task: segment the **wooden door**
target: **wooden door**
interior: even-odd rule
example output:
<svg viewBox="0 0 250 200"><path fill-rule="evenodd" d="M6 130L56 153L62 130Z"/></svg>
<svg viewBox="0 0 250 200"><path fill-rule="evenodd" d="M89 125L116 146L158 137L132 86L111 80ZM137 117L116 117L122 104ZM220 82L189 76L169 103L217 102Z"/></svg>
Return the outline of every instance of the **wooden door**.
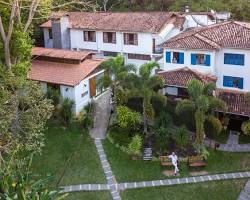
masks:
<svg viewBox="0 0 250 200"><path fill-rule="evenodd" d="M90 97L94 97L96 94L96 77L92 77L94 78L89 79L90 89Z"/></svg>

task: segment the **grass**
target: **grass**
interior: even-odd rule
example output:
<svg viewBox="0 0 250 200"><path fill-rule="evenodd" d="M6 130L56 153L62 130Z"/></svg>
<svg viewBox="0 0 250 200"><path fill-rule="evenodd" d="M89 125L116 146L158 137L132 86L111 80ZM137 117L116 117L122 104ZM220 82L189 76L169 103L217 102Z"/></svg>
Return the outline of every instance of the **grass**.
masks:
<svg viewBox="0 0 250 200"><path fill-rule="evenodd" d="M97 191L99 192L95 191L97 192L79 192L69 193L69 195L64 199L67 200L85 200L83 199L90 200L111 200L112 198L110 191Z"/></svg>
<svg viewBox="0 0 250 200"><path fill-rule="evenodd" d="M89 183L105 183L105 177L101 167L97 152L93 142L89 135L85 132L81 131L82 130L75 125L66 129L55 127L50 126L46 132L46 142L41 155L37 155L34 159L33 166L33 171L38 174L41 174L44 178L48 175L52 175L53 179L50 183L52 187L72 184Z"/></svg>
<svg viewBox="0 0 250 200"><path fill-rule="evenodd" d="M250 135L246 135L242 133L241 133L239 137L239 144L250 144Z"/></svg>
<svg viewBox="0 0 250 200"><path fill-rule="evenodd" d="M201 200L199 199L206 200L235 200L238 196L243 188L247 180L243 179L238 180L216 181L211 182L195 184L181 185L170 186L141 189L130 190L126 190L121 194L123 200L153 200L151 199L164 200L168 199L175 200Z"/></svg>
<svg viewBox="0 0 250 200"><path fill-rule="evenodd" d="M161 179L166 179L167 177L160 172L167 169L172 169L172 167L161 167L159 161L145 161L139 160L135 161L131 160L129 155L121 151L112 144L106 139L103 144L104 144L104 148L113 171L116 178L118 182L124 182L139 181ZM246 171L250 170L250 153L232 153L217 151L209 150L210 154L206 167L201 169L207 171L211 174L218 173L223 173L241 171ZM189 171L187 167L186 163L181 163L180 165L181 177L189 176Z"/></svg>

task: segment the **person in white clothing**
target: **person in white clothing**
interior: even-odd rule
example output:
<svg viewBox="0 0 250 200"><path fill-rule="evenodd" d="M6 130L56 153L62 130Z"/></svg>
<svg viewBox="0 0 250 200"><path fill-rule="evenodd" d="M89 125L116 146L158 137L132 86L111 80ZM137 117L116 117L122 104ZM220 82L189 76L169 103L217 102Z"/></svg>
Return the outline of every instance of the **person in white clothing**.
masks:
<svg viewBox="0 0 250 200"><path fill-rule="evenodd" d="M173 151L172 154L168 156L171 160L174 167L175 167L174 172L176 176L178 172L179 172L178 165L178 157L177 156Z"/></svg>

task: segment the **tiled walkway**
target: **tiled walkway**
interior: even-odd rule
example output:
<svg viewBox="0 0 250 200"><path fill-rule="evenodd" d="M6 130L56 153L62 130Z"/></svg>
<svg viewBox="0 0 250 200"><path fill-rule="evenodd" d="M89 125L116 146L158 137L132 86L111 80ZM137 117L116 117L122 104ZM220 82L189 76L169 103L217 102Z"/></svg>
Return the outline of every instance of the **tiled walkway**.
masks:
<svg viewBox="0 0 250 200"><path fill-rule="evenodd" d="M107 184L90 184L80 185L68 186L64 187L64 192L82 191L101 190L111 190L112 194L119 194L118 191L128 189L143 188L147 187L164 186L177 185L182 184L197 183L211 181L223 180L234 179L246 178L250 178L250 172L239 172L237 173L232 173L216 174L212 175L198 176L182 178L167 179L161 180L148 181L138 182L134 182L122 183L118 184L114 181ZM109 176L111 181L112 177L112 172L107 176L107 180ZM119 199L117 195L117 198L113 198L115 199ZM250 187L250 182L249 185ZM249 191L249 186L248 189ZM245 199L240 199L243 200Z"/></svg>
<svg viewBox="0 0 250 200"><path fill-rule="evenodd" d="M220 144L219 148L217 149L219 150L229 152L250 152L250 144L238 144L239 137L240 136L231 132L229 135L229 136L228 140L226 144ZM206 139L208 140L205 140L205 144L208 146L209 146L210 140Z"/></svg>
<svg viewBox="0 0 250 200"><path fill-rule="evenodd" d="M101 164L105 174L107 182L107 187L111 192L111 194L113 198L113 200L121 200L121 197L120 197L116 181L114 177L109 163L107 159L107 157L104 151L101 140L99 139L95 139L95 143L101 162Z"/></svg>
<svg viewBox="0 0 250 200"><path fill-rule="evenodd" d="M239 195L238 200L249 200L250 198L250 179L246 184L245 188L244 188L240 194L240 197Z"/></svg>

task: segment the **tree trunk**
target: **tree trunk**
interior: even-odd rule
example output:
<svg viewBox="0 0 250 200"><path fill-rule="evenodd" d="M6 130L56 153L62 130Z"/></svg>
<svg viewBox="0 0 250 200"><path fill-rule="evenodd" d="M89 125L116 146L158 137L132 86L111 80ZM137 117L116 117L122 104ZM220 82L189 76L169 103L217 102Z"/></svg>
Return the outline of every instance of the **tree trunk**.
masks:
<svg viewBox="0 0 250 200"><path fill-rule="evenodd" d="M147 100L143 99L143 119L144 131L143 132L146 136L147 134L148 131L147 130L147 121L146 106L146 101Z"/></svg>
<svg viewBox="0 0 250 200"><path fill-rule="evenodd" d="M9 42L7 39L4 43L4 48L5 62L7 69L11 69L11 64L10 49Z"/></svg>
<svg viewBox="0 0 250 200"><path fill-rule="evenodd" d="M195 142L199 144L203 144L204 138L204 128L205 114L201 111L196 111L195 114L196 131L196 137Z"/></svg>

